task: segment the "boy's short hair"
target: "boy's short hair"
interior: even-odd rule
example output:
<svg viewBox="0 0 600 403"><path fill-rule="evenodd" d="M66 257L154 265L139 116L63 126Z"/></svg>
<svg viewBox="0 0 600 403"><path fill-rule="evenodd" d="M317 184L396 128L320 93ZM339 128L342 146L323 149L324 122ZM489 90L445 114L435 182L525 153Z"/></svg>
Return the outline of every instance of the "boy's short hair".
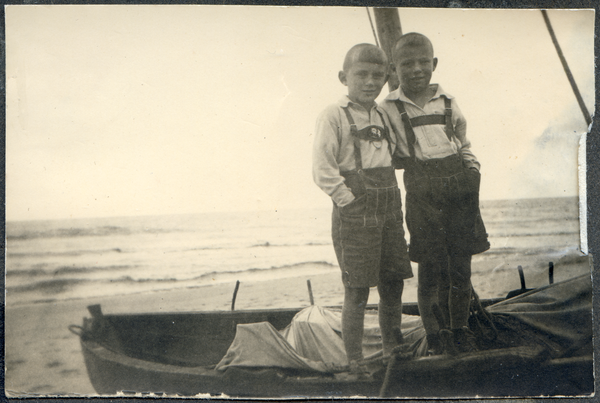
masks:
<svg viewBox="0 0 600 403"><path fill-rule="evenodd" d="M353 46L347 53L343 65L343 71L347 72L355 62L364 62L382 65L388 68L388 59L384 51L380 48L372 44L364 43Z"/></svg>
<svg viewBox="0 0 600 403"><path fill-rule="evenodd" d="M407 46L428 46L431 50L433 55L433 46L430 40L425 35L415 32L411 32L401 36L396 43L392 51L392 58L395 63L398 55L402 47Z"/></svg>

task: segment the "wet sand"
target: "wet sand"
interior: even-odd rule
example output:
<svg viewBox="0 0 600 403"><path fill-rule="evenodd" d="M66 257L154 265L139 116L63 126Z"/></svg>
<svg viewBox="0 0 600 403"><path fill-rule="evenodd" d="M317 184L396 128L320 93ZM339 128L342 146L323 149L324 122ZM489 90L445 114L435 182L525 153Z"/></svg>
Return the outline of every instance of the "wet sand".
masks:
<svg viewBox="0 0 600 403"><path fill-rule="evenodd" d="M5 363L6 367L5 390L8 397L19 397L53 395L96 395L88 378L79 343L79 337L67 330L70 324L82 325L82 317L89 317L86 306L100 303L104 313L163 312L185 311L230 310L235 283L121 296L41 303L11 307L9 295L5 312ZM240 284L235 305L236 310L268 308L300 307L311 305L306 281L310 278L315 304L324 306L341 305L343 301L343 289L338 271L336 271L316 276L303 276L265 281L244 282ZM504 297L508 291L521 287L516 266L523 265L528 288L548 284L548 262L540 262L538 258L500 256L496 259L479 261L474 257L472 279L473 285L480 298ZM568 257L555 260L554 278L556 282L590 272L590 265L587 257ZM405 282L404 301L416 301L417 290L416 265L414 265L415 277ZM376 290L372 289L368 303L375 303L379 300Z"/></svg>

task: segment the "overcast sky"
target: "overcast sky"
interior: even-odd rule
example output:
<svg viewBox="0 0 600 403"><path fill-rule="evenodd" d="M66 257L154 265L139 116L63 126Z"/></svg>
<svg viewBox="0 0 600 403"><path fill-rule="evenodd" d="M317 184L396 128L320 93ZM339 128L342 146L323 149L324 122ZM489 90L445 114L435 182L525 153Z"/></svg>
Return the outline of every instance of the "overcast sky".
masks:
<svg viewBox="0 0 600 403"><path fill-rule="evenodd" d="M6 132L6 219L15 220L184 213L330 206L330 200L311 180L311 151L316 115L347 91L337 78L345 53L354 43L375 43L365 8L190 6L6 6L7 127ZM474 152L482 164L482 199L571 196L577 195L577 153L579 137L587 128L539 10L399 9L403 33L417 31L431 37L439 63L432 79L457 98L467 121ZM593 10L549 10L548 15L590 113L594 109Z"/></svg>

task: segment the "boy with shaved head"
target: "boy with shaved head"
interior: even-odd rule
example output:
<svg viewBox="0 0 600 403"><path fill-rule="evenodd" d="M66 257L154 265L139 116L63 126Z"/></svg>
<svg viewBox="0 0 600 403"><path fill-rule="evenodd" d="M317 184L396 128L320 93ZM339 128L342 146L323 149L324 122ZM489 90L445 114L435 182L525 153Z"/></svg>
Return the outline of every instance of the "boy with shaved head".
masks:
<svg viewBox="0 0 600 403"><path fill-rule="evenodd" d="M406 192L406 221L410 236L409 258L418 264L418 301L420 313L427 336L428 346L431 354L464 352L476 349L468 327L471 292L471 256L489 249L489 244L479 209L480 164L470 149L471 144L466 135L466 121L455 100L437 84L429 84L438 62L429 38L417 33L409 33L402 36L393 49L393 61L400 83L400 88L389 94L382 106L389 115L391 126L398 140L396 166L404 169L404 180Z"/></svg>
<svg viewBox="0 0 600 403"><path fill-rule="evenodd" d="M339 79L348 89L348 94L324 110L317 119L313 155L313 176L316 183L333 200L332 236L345 290L342 318L342 335L351 371L361 372L364 313L371 287L377 286L380 297L379 314L384 356L389 355L397 344L401 344L402 293L405 279L413 276L404 235L401 198L391 158L397 146L390 136L388 119L375 101L388 77L388 60L382 49L370 44L360 44L351 48L347 53Z"/></svg>

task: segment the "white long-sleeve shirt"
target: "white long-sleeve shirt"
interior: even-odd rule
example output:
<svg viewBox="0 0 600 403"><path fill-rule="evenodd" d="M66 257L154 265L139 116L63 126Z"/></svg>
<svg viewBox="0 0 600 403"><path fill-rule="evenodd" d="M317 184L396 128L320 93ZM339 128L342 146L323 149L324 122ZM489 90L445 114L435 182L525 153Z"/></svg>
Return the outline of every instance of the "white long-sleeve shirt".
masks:
<svg viewBox="0 0 600 403"><path fill-rule="evenodd" d="M369 111L345 96L336 103L327 107L317 118L313 148L313 178L316 184L340 207L347 205L354 200L354 196L350 190L345 184L341 172L349 171L356 168L354 150L354 142L349 123L343 108L349 108L358 130L374 124L383 127L382 116L392 138L392 153L395 149L394 139L387 116L377 104ZM391 166L391 158L387 140L383 139L379 142L374 142L366 140L360 140L361 157L363 168L370 168Z"/></svg>
<svg viewBox="0 0 600 403"><path fill-rule="evenodd" d="M467 168L475 167L479 171L480 165L475 156L470 150L471 144L466 135L466 120L460 110L454 97L447 93L437 84L431 84L436 91L434 96L421 108L408 98L400 88L390 93L380 107L386 111L392 128L398 143L398 154L402 157L410 157L405 128L395 103L398 100L402 101L409 118L413 118L421 115L444 114L445 106L443 95L451 100L452 118L455 136L452 142L447 138L445 125L425 125L414 127L416 142L414 146L415 156L418 160L425 161L431 159L443 158L457 154L460 149Z"/></svg>

